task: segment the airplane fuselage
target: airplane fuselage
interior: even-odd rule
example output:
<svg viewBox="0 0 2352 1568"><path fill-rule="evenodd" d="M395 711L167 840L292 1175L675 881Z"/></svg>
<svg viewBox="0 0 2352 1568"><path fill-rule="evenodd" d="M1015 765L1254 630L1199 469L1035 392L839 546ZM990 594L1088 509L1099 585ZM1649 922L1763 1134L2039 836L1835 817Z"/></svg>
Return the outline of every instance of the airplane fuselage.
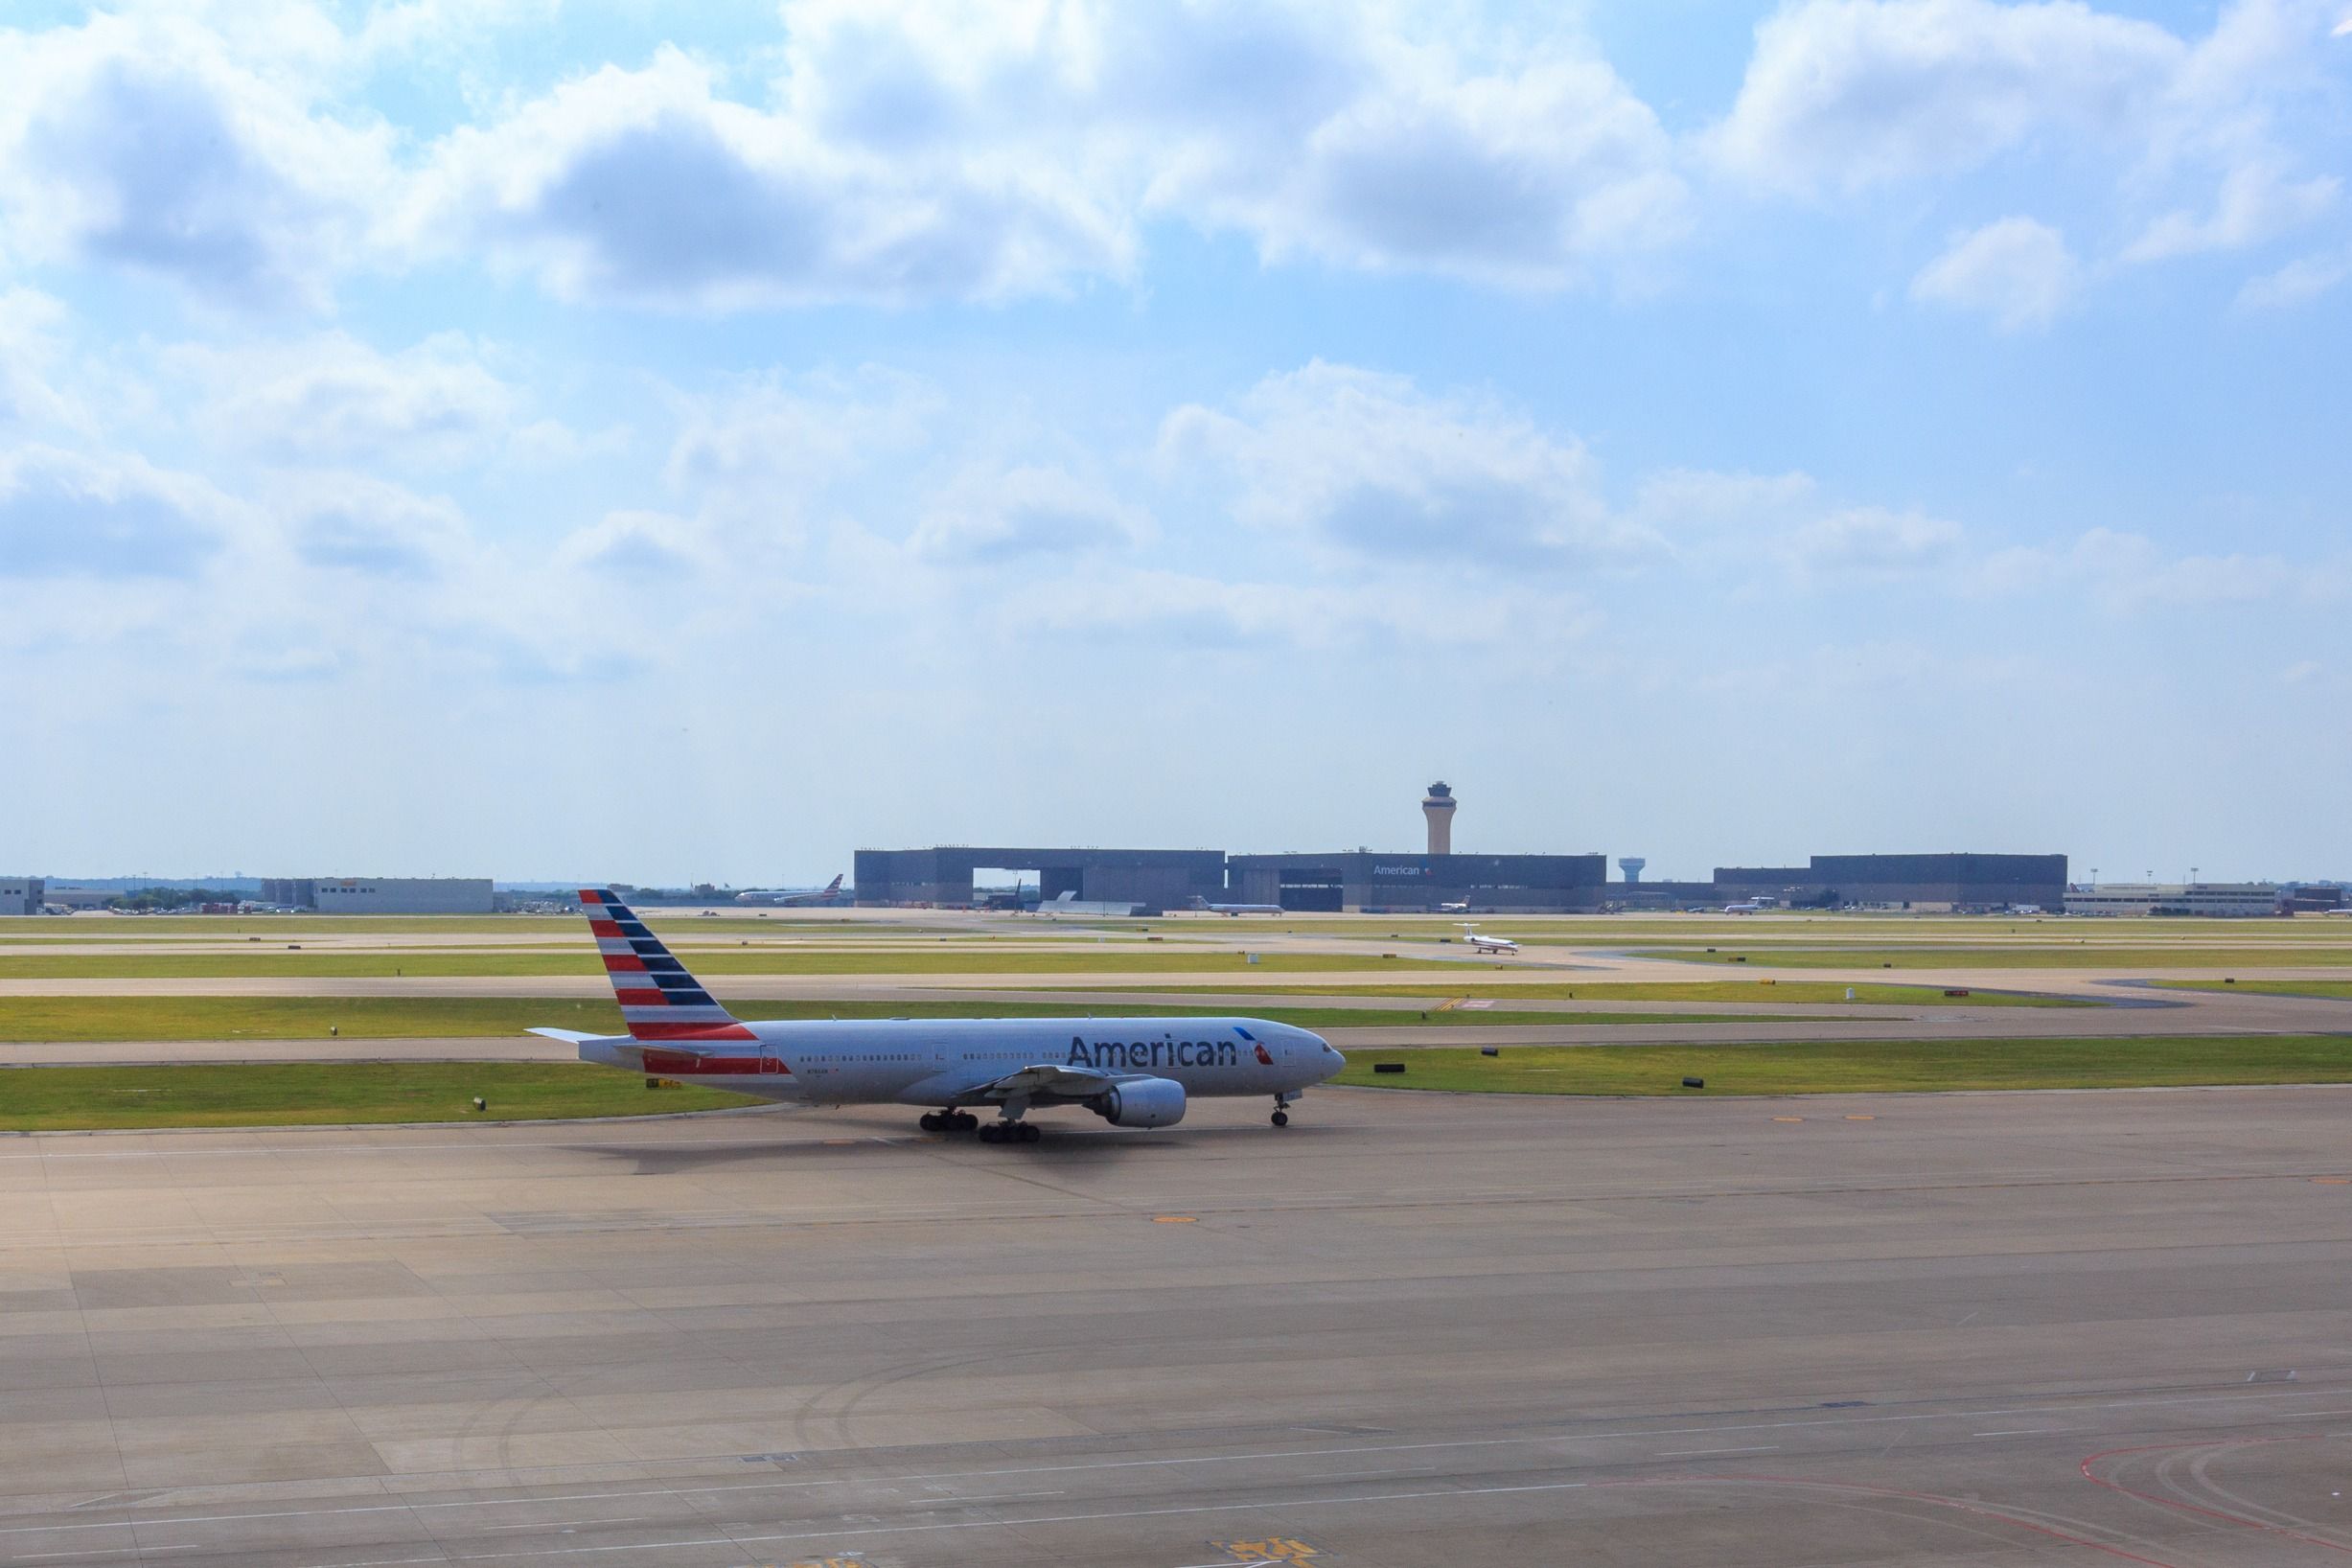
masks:
<svg viewBox="0 0 2352 1568"><path fill-rule="evenodd" d="M1169 1079L1183 1086L1187 1097L1291 1096L1333 1075L1344 1060L1319 1037L1306 1030L1257 1019L1184 1017L807 1021L744 1021L754 1039L719 1046L685 1040L668 1043L617 1036L579 1040L582 1060L634 1070L653 1075L807 1106L888 1103L940 1107L980 1102L979 1091L1016 1071L1041 1064Z"/></svg>

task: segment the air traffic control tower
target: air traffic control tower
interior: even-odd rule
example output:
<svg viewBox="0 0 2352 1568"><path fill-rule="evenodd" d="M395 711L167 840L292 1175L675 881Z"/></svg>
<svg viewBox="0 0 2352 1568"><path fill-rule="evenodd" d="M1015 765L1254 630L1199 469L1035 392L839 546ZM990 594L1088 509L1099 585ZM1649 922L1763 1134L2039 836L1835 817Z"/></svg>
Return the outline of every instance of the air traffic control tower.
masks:
<svg viewBox="0 0 2352 1568"><path fill-rule="evenodd" d="M1439 781L1431 785L1421 804L1427 824L1427 854L1433 857L1451 855L1451 822L1457 804L1448 784Z"/></svg>

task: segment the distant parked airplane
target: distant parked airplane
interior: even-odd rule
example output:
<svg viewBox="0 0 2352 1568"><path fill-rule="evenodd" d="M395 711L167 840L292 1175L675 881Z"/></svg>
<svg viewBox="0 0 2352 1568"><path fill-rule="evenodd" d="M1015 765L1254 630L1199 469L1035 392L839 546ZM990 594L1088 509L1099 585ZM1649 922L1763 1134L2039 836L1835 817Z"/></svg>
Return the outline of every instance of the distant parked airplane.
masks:
<svg viewBox="0 0 2352 1568"><path fill-rule="evenodd" d="M1469 912L1470 903L1466 900L1452 902L1442 902L1440 906L1441 912Z"/></svg>
<svg viewBox="0 0 2352 1568"><path fill-rule="evenodd" d="M1503 955L1517 955L1521 948L1515 940L1503 937L1479 934L1474 923L1463 922L1462 927L1465 933L1465 939L1477 952Z"/></svg>
<svg viewBox="0 0 2352 1568"><path fill-rule="evenodd" d="M1247 1017L966 1019L742 1022L721 1006L611 889L583 889L579 895L620 1004L627 1035L600 1035L545 1026L529 1032L570 1043L586 1062L802 1105L899 1104L929 1107L918 1123L929 1132L978 1131L982 1141L1036 1141L1040 1134L1026 1114L1049 1106L1083 1106L1118 1127L1164 1128L1182 1120L1189 1097L1271 1095L1274 1126L1288 1125L1288 1108L1309 1087L1332 1077L1346 1062L1323 1038L1302 1028ZM974 1110L995 1110L997 1119L983 1123Z"/></svg>
<svg viewBox="0 0 2352 1568"><path fill-rule="evenodd" d="M741 905L764 905L777 907L800 907L830 903L841 896L843 875L838 873L828 885L820 888L790 889L751 889L738 893L735 901Z"/></svg>
<svg viewBox="0 0 2352 1568"><path fill-rule="evenodd" d="M1288 912L1279 904L1229 903L1211 902L1204 897L1195 896L1190 907L1195 911L1235 916L1250 914L1277 915Z"/></svg>

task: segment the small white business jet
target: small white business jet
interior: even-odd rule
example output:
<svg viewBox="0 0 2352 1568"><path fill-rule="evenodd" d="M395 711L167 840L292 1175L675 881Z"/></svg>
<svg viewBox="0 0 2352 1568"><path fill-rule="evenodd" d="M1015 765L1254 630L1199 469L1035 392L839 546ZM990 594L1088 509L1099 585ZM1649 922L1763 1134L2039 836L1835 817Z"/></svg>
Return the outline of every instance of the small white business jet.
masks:
<svg viewBox="0 0 2352 1568"><path fill-rule="evenodd" d="M1520 946L1514 939L1479 934L1473 922L1460 922L1467 942L1476 952L1502 955L1517 955L1520 951Z"/></svg>
<svg viewBox="0 0 2352 1568"><path fill-rule="evenodd" d="M585 888L579 894L627 1025L627 1035L598 1035L546 1026L529 1032L573 1044L582 1061L802 1105L895 1104L929 1107L918 1125L930 1132L975 1131L986 1142L1035 1142L1041 1134L1027 1114L1048 1107L1079 1106L1122 1128L1164 1128L1182 1120L1189 1097L1272 1097L1272 1124L1282 1128L1303 1091L1338 1073L1346 1060L1317 1034L1290 1026L1245 1017L738 1021L709 994L613 891Z"/></svg>

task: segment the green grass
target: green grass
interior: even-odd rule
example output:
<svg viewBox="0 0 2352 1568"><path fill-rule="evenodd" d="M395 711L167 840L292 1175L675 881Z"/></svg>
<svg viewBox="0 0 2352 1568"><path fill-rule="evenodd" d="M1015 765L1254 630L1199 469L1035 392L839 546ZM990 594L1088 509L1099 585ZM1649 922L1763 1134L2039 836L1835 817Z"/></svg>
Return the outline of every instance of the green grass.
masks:
<svg viewBox="0 0 2352 1568"><path fill-rule="evenodd" d="M648 1090L639 1075L577 1064L337 1063L12 1069L0 1072L0 1130L24 1131L534 1119L660 1114L758 1104L755 1099L699 1088ZM473 1113L470 1101L478 1095L488 1101L487 1113Z"/></svg>
<svg viewBox="0 0 2352 1568"><path fill-rule="evenodd" d="M1760 1095L1971 1090L2022 1090L2231 1085L2352 1081L2352 1036L2150 1037L2090 1040L1978 1040L1914 1042L1810 1042L1758 1045L1512 1047L1491 1059L1470 1048L1355 1050L1336 1082L1400 1089L1595 1095ZM1373 1066L1382 1060L1407 1064L1403 1074L1375 1074ZM1685 1074L1705 1079L1703 1092L1678 1088Z"/></svg>
<svg viewBox="0 0 2352 1568"><path fill-rule="evenodd" d="M1672 1003L1726 1002L1754 1004L1842 1003L1848 986L1842 981L1781 980L1769 985L1751 980L1670 982L1548 982L1482 984L1467 992L1469 998L1507 1001L1649 1001ZM2106 1005L2092 1000L1975 990L1968 997L1947 998L1938 987L1864 982L1854 985L1856 1004L2067 1007ZM1423 983L1349 986L1281 985L1282 995L1445 998L1450 994L1441 985ZM1187 994L1262 994L1268 987L1186 986ZM1152 989L1147 987L1112 987L1111 992Z"/></svg>
<svg viewBox="0 0 2352 1568"><path fill-rule="evenodd" d="M155 953L86 955L0 954L0 979L347 978L601 975L595 953L585 946L578 953L486 950L468 952L289 952L281 947L209 954ZM1248 968L1242 953L1123 947L1062 952L1016 952L919 948L892 951L722 949L682 954L690 968L701 975L1026 974L1243 971ZM1410 971L1426 963L1367 955L1267 954L1257 967L1269 972Z"/></svg>
<svg viewBox="0 0 2352 1568"><path fill-rule="evenodd" d="M347 1039L511 1037L536 1026L617 1033L623 1028L616 1005L608 999L539 998L185 998L143 997L15 997L0 1002L0 1040L72 1043L127 1041L326 1039L332 1028ZM1222 1016L1234 1009L1210 1005L1177 1007L1017 1001L916 1003L893 999L736 1000L727 1004L740 1017L763 1019L1147 1016ZM1766 1016L1551 1013L1501 1010L1431 1011L1427 1024L1451 1026L1769 1022ZM1253 1015L1307 1028L1421 1026L1420 1009L1306 1007L1253 1009Z"/></svg>
<svg viewBox="0 0 2352 1568"><path fill-rule="evenodd" d="M1718 953L1652 949L1631 951L1627 957L1648 959L1675 959L1696 964L1724 965L1745 960L1758 966L1856 969L1888 966L1898 969L2177 968L2251 969L2352 964L2352 944L2334 946L2315 944L2305 948L2214 949L2053 945L2038 947L1979 947L1956 945L1838 949L1724 945Z"/></svg>
<svg viewBox="0 0 2352 1568"><path fill-rule="evenodd" d="M2352 1000L2352 980L2266 980L2256 979L2229 981L2204 980L2161 980L2151 982L2160 988L2209 991L2223 993L2247 993Z"/></svg>

